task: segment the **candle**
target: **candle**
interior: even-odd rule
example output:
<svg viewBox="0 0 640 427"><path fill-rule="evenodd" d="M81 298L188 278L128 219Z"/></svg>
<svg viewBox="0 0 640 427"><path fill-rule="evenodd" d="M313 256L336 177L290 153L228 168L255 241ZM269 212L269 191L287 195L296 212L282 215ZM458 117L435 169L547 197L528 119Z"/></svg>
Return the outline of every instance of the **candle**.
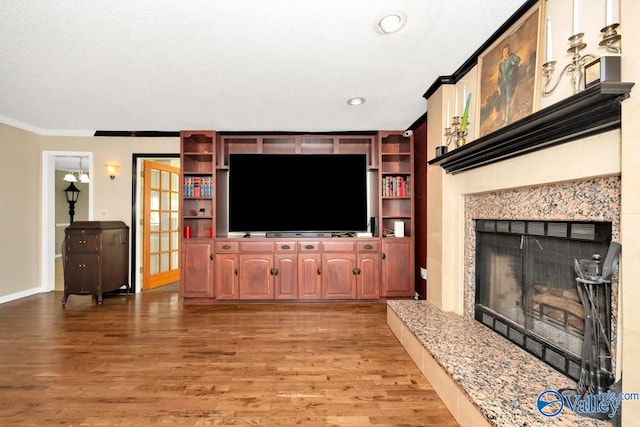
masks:
<svg viewBox="0 0 640 427"><path fill-rule="evenodd" d="M458 116L458 91L456 87L455 92L455 103L454 112L454 116Z"/></svg>
<svg viewBox="0 0 640 427"><path fill-rule="evenodd" d="M461 105L460 103L460 105L462 109L462 114L464 117L464 100L467 99L467 85L463 85L462 88L462 98L460 98Z"/></svg>
<svg viewBox="0 0 640 427"><path fill-rule="evenodd" d="M447 100L447 105L446 116L445 120L446 120L445 124L446 123L445 127L449 127L450 125L450 100Z"/></svg>
<svg viewBox="0 0 640 427"><path fill-rule="evenodd" d="M546 25L546 54L545 63L551 62L552 60L553 55L552 50L552 36L551 19L550 14L547 18Z"/></svg>
<svg viewBox="0 0 640 427"><path fill-rule="evenodd" d="M573 3L573 35L579 34L580 30L580 0L574 0Z"/></svg>
<svg viewBox="0 0 640 427"><path fill-rule="evenodd" d="M605 26L607 26L611 25L616 22L615 21L613 0L606 0L605 9Z"/></svg>
<svg viewBox="0 0 640 427"><path fill-rule="evenodd" d="M463 132L466 130L468 121L469 112L471 96L470 92L466 100L466 103L464 111L460 130Z"/></svg>

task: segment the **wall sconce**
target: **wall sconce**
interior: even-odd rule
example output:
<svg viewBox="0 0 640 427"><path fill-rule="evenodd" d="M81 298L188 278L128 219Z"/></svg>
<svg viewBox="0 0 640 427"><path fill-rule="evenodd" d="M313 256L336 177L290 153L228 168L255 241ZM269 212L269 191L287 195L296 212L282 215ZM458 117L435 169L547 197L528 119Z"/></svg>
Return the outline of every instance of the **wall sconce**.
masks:
<svg viewBox="0 0 640 427"><path fill-rule="evenodd" d="M107 171L107 173L111 180L115 179L120 167L119 165L109 163L104 165Z"/></svg>
<svg viewBox="0 0 640 427"><path fill-rule="evenodd" d="M588 45L581 40L585 33L579 31L580 15L580 0L573 0L573 35L569 37L570 47L567 51L568 54L573 54L571 62L564 67L553 85L549 88L555 69L556 61L551 59L551 19L547 16L546 29L547 44L546 49L546 58L542 68L544 83L542 91L544 95L549 95L556 89L560 81L565 74L569 77L573 88L573 94L576 94L586 86L585 68L592 68L594 63L600 56L592 54L583 54L579 53ZM605 25L601 30L603 40L598 45L603 46L610 52L620 55L621 50L617 43L622 39L616 30L620 24L614 21L613 4L615 0L606 0ZM612 59L611 66L615 66Z"/></svg>

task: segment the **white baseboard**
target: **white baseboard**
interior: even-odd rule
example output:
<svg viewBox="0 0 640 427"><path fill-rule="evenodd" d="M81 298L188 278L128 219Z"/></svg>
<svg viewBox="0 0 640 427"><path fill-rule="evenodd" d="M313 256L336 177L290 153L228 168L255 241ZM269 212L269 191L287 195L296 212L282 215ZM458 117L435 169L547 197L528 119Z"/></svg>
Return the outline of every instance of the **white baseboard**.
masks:
<svg viewBox="0 0 640 427"><path fill-rule="evenodd" d="M37 294L42 292L42 288L33 288L25 290L11 294L0 296L0 304L6 303L26 297Z"/></svg>

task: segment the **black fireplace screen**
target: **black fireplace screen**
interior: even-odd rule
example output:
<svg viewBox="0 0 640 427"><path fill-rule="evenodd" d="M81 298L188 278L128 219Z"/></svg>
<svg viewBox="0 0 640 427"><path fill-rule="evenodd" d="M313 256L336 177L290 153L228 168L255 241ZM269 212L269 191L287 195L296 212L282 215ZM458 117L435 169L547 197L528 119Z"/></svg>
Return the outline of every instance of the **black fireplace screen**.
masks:
<svg viewBox="0 0 640 427"><path fill-rule="evenodd" d="M477 320L493 329L571 378L579 380L582 359L585 317L585 310L577 290L574 259L591 259L596 253L604 259L611 239L611 223L559 222L500 220L476 220L476 287L475 316ZM610 315L610 295L601 295L600 304L609 304L609 310L602 310ZM607 328L610 336L610 318L603 318L601 323Z"/></svg>

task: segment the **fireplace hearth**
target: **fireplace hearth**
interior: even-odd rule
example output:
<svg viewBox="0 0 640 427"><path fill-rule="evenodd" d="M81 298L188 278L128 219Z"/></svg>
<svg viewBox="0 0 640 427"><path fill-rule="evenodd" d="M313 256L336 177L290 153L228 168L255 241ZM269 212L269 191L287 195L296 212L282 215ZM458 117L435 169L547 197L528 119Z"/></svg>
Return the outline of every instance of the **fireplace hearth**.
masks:
<svg viewBox="0 0 640 427"><path fill-rule="evenodd" d="M579 381L581 377L585 339L585 309L576 280L575 260L599 258L604 259L612 239L612 226L611 222L513 220L505 219L476 219L475 268L476 280L474 316L476 320L500 334L574 380ZM611 290L608 286L605 292L599 292L597 304L604 308L599 313L603 337L611 339ZM610 358L602 367L605 371L612 371Z"/></svg>

